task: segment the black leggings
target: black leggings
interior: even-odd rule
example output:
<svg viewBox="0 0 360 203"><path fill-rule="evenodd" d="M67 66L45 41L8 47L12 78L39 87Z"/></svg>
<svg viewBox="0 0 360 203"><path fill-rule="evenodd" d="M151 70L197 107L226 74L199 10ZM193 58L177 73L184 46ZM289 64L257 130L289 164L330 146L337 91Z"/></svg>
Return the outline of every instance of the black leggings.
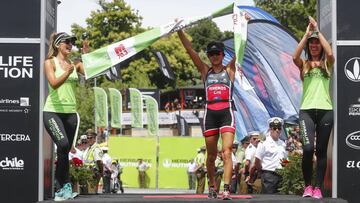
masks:
<svg viewBox="0 0 360 203"><path fill-rule="evenodd" d="M316 156L317 160L316 169L316 182L315 186L320 187L323 185L324 178L326 170L327 154L327 148L330 135L333 125L333 110L310 109L308 110L300 110L300 130L302 135L308 138L308 143L304 143L303 148L302 170L305 183L306 186L311 185L311 182L313 167L314 141L315 135L316 133Z"/></svg>
<svg viewBox="0 0 360 203"><path fill-rule="evenodd" d="M57 147L57 162L55 172L55 177L61 188L66 183L70 182L69 171L69 160L68 155L72 145L78 126L79 121L77 113L61 113L47 112L43 112L43 119L44 125L47 131L56 145Z"/></svg>

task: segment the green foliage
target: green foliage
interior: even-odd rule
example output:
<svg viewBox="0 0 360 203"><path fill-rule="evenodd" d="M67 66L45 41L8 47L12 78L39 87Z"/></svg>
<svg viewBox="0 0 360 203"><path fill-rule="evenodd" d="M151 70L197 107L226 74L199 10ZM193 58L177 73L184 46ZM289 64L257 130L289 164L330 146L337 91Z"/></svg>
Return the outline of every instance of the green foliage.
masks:
<svg viewBox="0 0 360 203"><path fill-rule="evenodd" d="M308 20L308 16L313 16L316 20L316 10L317 6L316 4L316 0L254 0L256 6L259 7L273 15L279 22L290 30L297 38L301 38L305 32L307 26L309 22Z"/></svg>
<svg viewBox="0 0 360 203"><path fill-rule="evenodd" d="M93 91L91 87L93 85L92 81L88 81L85 85L79 85L76 89L77 108L77 112L78 112L80 117L80 121L79 134L84 134L86 130L90 128L94 128L94 120L95 122L94 113L94 95Z"/></svg>
<svg viewBox="0 0 360 203"><path fill-rule="evenodd" d="M91 49L94 50L117 41L119 41L128 38L144 31L144 30L140 28L141 24L142 17L139 16L138 11L134 11L124 0L111 0L113 1L98 0L98 4L102 8L95 11L92 11L90 17L86 19L87 24L86 28L80 26L76 24L72 24L72 31L80 40L85 32L87 34ZM76 44L78 48L81 48L81 43L79 40Z"/></svg>
<svg viewBox="0 0 360 203"><path fill-rule="evenodd" d="M89 182L91 184L96 185L91 181L93 178L93 172L89 167L89 166L82 165L80 166L76 166L72 164L70 164L69 172L71 181L74 185L74 183L79 183L79 185L85 185Z"/></svg>
<svg viewBox="0 0 360 203"><path fill-rule="evenodd" d="M293 154L289 155L288 160L289 158L289 162L285 168L276 171L282 176L282 181L279 187L279 191L284 194L301 195L302 195L304 186L304 183L302 171L302 155L293 153L295 154Z"/></svg>
<svg viewBox="0 0 360 203"><path fill-rule="evenodd" d="M193 39L192 45L195 51L200 52L200 50L206 50L206 47L209 42L214 41L219 41L223 38L223 34L214 22L208 19L204 20L203 20L196 25L188 29L187 32Z"/></svg>

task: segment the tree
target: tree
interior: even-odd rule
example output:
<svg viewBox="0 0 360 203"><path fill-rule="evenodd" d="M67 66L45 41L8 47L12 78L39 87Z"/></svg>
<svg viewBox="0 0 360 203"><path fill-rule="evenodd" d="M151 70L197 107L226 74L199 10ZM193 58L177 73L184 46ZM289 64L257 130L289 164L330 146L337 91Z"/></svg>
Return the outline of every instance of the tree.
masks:
<svg viewBox="0 0 360 203"><path fill-rule="evenodd" d="M77 111L80 117L80 122L79 133L85 133L87 129L92 128L93 130L94 126L94 119L95 121L94 114L94 94L90 84L88 83L84 85L78 85L76 89L76 97L78 105L77 106Z"/></svg>
<svg viewBox="0 0 360 203"><path fill-rule="evenodd" d="M298 38L302 38L303 35L309 22L307 18L309 16L313 16L316 20L316 0L254 0L256 6L259 7L273 15L280 23L286 27Z"/></svg>
<svg viewBox="0 0 360 203"><path fill-rule="evenodd" d="M192 27L187 30L187 32L193 39L192 45L195 51L200 52L200 50L206 50L206 47L209 42L214 41L219 41L223 38L223 34L214 22L208 19L206 19L199 22L199 23Z"/></svg>
<svg viewBox="0 0 360 203"><path fill-rule="evenodd" d="M98 4L102 8L91 12L90 17L86 19L87 26L84 28L76 24L72 24L72 31L80 40L85 33L89 42L92 50L100 48L111 43L125 39L144 31L145 30L140 27L142 18L138 13L138 11L134 11L124 0L115 0L108 2L104 0L98 0ZM79 49L81 46L80 42L77 45Z"/></svg>

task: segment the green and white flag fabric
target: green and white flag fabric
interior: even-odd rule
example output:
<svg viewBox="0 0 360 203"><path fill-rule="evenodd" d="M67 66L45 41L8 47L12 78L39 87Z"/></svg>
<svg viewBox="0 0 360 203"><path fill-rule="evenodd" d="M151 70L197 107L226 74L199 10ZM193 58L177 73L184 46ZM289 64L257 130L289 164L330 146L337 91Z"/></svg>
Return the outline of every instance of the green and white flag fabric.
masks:
<svg viewBox="0 0 360 203"><path fill-rule="evenodd" d="M129 88L130 95L131 113L131 126L135 128L143 128L143 106L142 95L140 91L138 89L134 88Z"/></svg>
<svg viewBox="0 0 360 203"><path fill-rule="evenodd" d="M108 113L107 96L106 92L101 88L97 87L93 87L95 99L95 123L97 127L108 127Z"/></svg>
<svg viewBox="0 0 360 203"><path fill-rule="evenodd" d="M158 120L158 104L156 100L153 97L149 96L144 96L145 101L146 105L147 121L148 134L152 136L157 136L158 134L159 127Z"/></svg>
<svg viewBox="0 0 360 203"><path fill-rule="evenodd" d="M86 54L82 55L82 60L84 65L85 73L85 78L88 79L96 76L102 73L113 66L125 60L146 48L162 37L194 24L201 20L206 19L210 19L222 16L231 13L233 4L230 5L211 14L190 19L180 19L176 22L173 22L163 26L158 27L137 35L133 37L120 41Z"/></svg>
<svg viewBox="0 0 360 203"><path fill-rule="evenodd" d="M253 88L248 82L247 80L243 80L243 79L240 74L243 61L246 44L247 38L247 27L248 21L245 17L246 13L243 11L241 11L234 3L233 8L233 13L232 20L233 18L234 36L234 49L236 58L235 67L236 65L235 79L239 81L240 86L245 90L249 90Z"/></svg>
<svg viewBox="0 0 360 203"><path fill-rule="evenodd" d="M120 129L122 124L122 98L121 94L117 89L113 88L109 88L110 103L111 115L111 119L110 123L111 127Z"/></svg>

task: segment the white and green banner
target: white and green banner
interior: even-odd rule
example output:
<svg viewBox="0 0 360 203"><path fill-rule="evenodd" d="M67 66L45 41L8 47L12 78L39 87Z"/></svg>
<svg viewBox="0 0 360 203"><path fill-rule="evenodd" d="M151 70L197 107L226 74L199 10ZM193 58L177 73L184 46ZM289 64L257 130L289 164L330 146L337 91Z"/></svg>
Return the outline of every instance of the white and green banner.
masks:
<svg viewBox="0 0 360 203"><path fill-rule="evenodd" d="M116 128L121 128L122 122L122 98L121 94L117 89L113 88L109 88L110 103L111 115L111 119L110 123L111 127Z"/></svg>
<svg viewBox="0 0 360 203"><path fill-rule="evenodd" d="M247 82L247 81L243 82L241 74L241 69L243 62L244 55L247 38L247 25L248 21L245 16L247 14L243 11L241 11L234 3L233 8L233 14L232 19L233 17L234 38L234 49L236 58L235 67L236 65L235 79L238 80L241 87L246 90L248 89L252 89L252 88Z"/></svg>
<svg viewBox="0 0 360 203"><path fill-rule="evenodd" d="M213 13L212 14L189 19L179 19L179 21L170 23L166 25L158 27L137 35L133 37L120 41L86 54L82 55L82 59L85 69L85 78L88 79L96 76L100 74L115 65L125 60L146 48L162 37L194 24L201 20L206 19L210 19L222 16L231 13L232 8L233 4L230 5Z"/></svg>
<svg viewBox="0 0 360 203"><path fill-rule="evenodd" d="M107 96L106 92L101 88L97 87L93 87L94 91L95 101L95 125L98 127L108 127L108 113Z"/></svg>
<svg viewBox="0 0 360 203"><path fill-rule="evenodd" d="M147 121L148 134L152 136L157 136L158 134L159 127L158 110L158 104L156 100L152 97L150 96L144 96L146 105Z"/></svg>
<svg viewBox="0 0 360 203"><path fill-rule="evenodd" d="M140 91L138 89L134 88L129 88L130 95L131 113L131 126L135 128L143 128L143 118L142 120L143 114L143 106L142 95Z"/></svg>
<svg viewBox="0 0 360 203"><path fill-rule="evenodd" d="M247 36L247 21L245 17L245 12L241 11L234 3L233 8L233 16L234 38L234 47L236 58L236 64L237 66L241 66L243 62L245 48L246 44Z"/></svg>

